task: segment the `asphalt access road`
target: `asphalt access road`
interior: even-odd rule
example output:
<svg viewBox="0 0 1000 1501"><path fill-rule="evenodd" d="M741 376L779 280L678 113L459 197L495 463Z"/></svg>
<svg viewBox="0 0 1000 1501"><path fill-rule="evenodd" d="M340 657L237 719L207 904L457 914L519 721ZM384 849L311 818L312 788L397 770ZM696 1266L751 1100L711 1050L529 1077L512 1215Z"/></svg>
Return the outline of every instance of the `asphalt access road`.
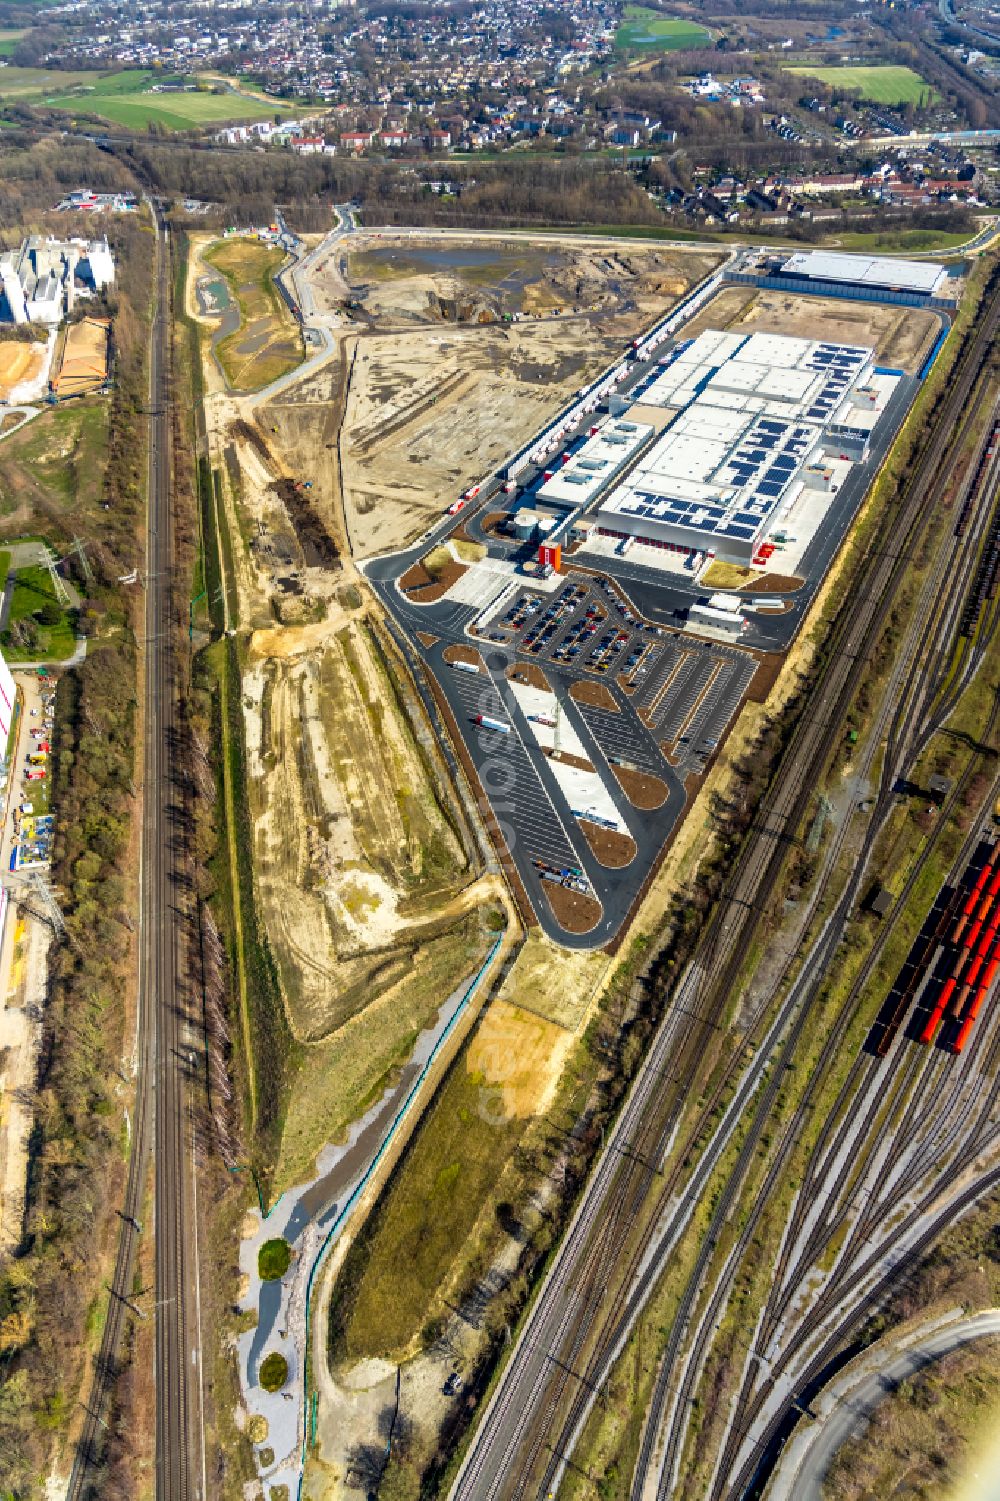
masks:
<svg viewBox="0 0 1000 1501"><path fill-rule="evenodd" d="M775 1472L767 1493L768 1501L821 1501L825 1476L840 1447L862 1429L881 1402L947 1354L975 1340L1000 1334L1000 1310L987 1310L968 1319L925 1335L887 1361L881 1369L862 1374L852 1368L836 1379L821 1397L813 1400L820 1419L807 1429L800 1422Z"/></svg>
<svg viewBox="0 0 1000 1501"><path fill-rule="evenodd" d="M756 661L747 653L672 633L663 637L642 635L660 649L663 660L632 699L618 688L613 670L600 679L580 666L516 653L514 646L465 635L481 607L444 600L432 605L415 605L399 592L395 580L429 545L424 541L404 555L367 563L365 571L388 609L406 631L413 650L439 684L490 801L522 883L545 933L563 946L587 949L604 945L618 933L636 895L687 805L683 777L702 771L717 747L704 739L720 742L752 674ZM636 845L637 853L631 864L618 870L603 867L592 853L546 757L515 700L504 673L513 662L537 664L545 674ZM652 734L636 714L649 686L671 666L664 648L706 658L700 681L692 684L690 704L699 733L692 733L679 767L671 766L658 748L665 731L659 720ZM560 869L576 867L583 871L604 910L600 921L588 934L570 935L553 918L535 859ZM616 755L661 778L668 790L665 802L655 810L639 810L628 802L606 757ZM619 714L601 713L570 698L569 689L575 681L601 681L619 704ZM475 645L491 669L488 679L448 664L443 657L447 646L456 644ZM607 628L626 628L608 596L595 584L573 613L578 616L592 598L610 612L592 642L597 642ZM729 672L716 684L708 682L712 658L748 664L738 683ZM511 733L481 731L473 721L480 712L512 725ZM417 630L438 638L434 646L424 647L416 636ZM547 645L552 650L569 627L567 621ZM531 581L513 577L522 592L532 592ZM679 725L687 715L681 706L675 722Z"/></svg>
<svg viewBox="0 0 1000 1501"><path fill-rule="evenodd" d="M661 764L656 771L671 789L664 807L637 820L632 806L624 820L640 851L635 861L621 872L608 872L594 860L531 732L508 747L508 758L538 804L534 839L525 840L514 824L512 856L544 929L558 941L576 947L594 947L618 931L635 893L656 855L648 853L651 827L659 849L685 805L679 776L655 750ZM783 598L790 607L783 614L749 615L738 647L779 653L788 649L813 597L902 425L920 383L916 376L906 376L900 382L874 433L868 459L853 468L804 554L800 569L805 581L800 591ZM463 632L480 611L447 600L432 606L414 606L396 589L395 580L458 525L458 517L445 515L407 551L369 561L364 569L391 614L407 632L414 648L439 681L478 770L489 760L468 731L471 674L458 672L443 662L443 647L468 640ZM675 630L690 605L706 591L695 581L640 565L633 554L608 558L578 554L579 564L613 580L641 618ZM567 863L584 869L605 910L601 921L591 934L572 937L553 923L532 859L549 857L535 846L551 837L541 833L554 819L563 836L552 844L553 864L560 849ZM736 693L736 679L731 673L698 719L700 740L687 749L681 771L701 771L732 718L723 711ZM487 537L482 530L483 517L506 500L498 480L492 480L461 515L469 534L485 544L490 557L516 563L534 555L535 547ZM587 676L580 667L563 669L538 657L553 687ZM624 398L650 378L651 366L637 361L619 389ZM519 499L541 479L542 468L533 468L520 477ZM596 747L592 762L611 778L612 797L619 786L607 770L604 752ZM568 448L578 446L592 421L590 415L566 441ZM415 638L418 629L440 638L438 645L427 650ZM584 723L589 737L600 722L591 713ZM641 724L628 704L624 711L633 724ZM573 723L580 712L576 705L567 714ZM557 646L564 629L548 645Z"/></svg>

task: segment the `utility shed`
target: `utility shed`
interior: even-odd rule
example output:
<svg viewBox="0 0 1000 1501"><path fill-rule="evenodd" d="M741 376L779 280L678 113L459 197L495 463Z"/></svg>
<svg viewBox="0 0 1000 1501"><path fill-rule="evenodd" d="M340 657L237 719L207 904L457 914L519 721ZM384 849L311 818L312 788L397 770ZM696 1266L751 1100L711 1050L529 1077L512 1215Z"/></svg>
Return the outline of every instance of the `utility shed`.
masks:
<svg viewBox="0 0 1000 1501"><path fill-rule="evenodd" d="M880 919L885 917L891 909L894 901L891 891L883 886L878 885L871 894L867 903L868 910Z"/></svg>

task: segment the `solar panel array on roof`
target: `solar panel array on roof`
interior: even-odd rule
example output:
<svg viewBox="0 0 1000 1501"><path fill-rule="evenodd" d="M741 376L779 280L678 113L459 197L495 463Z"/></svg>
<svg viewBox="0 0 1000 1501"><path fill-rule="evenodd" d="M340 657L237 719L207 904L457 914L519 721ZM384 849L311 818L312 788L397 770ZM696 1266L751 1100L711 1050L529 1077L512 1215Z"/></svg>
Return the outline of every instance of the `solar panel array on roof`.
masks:
<svg viewBox="0 0 1000 1501"><path fill-rule="evenodd" d="M642 454L630 476L599 506L600 525L613 533L648 537L661 546L685 545L697 549L718 547L719 553L750 561L764 538L802 490L804 469L812 462L826 432L840 432L858 405L852 393L872 380L873 351L867 347L787 337L758 331L748 335L708 330L665 356L651 385L643 379L643 404L673 407L675 415L651 447ZM864 406L866 416L875 409L875 398Z"/></svg>

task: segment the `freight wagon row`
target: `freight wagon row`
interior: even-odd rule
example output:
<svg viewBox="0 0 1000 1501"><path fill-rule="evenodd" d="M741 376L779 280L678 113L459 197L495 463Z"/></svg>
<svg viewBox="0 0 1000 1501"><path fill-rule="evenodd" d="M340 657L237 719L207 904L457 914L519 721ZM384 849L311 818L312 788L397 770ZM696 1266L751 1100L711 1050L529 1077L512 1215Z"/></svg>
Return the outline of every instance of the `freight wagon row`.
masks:
<svg viewBox="0 0 1000 1501"><path fill-rule="evenodd" d="M950 973L945 978L919 1038L923 1045L931 1044L943 1019L958 1023L958 1030L948 1045L956 1054L962 1051L981 1008L994 985L1000 965L1000 874L992 852L962 904L947 940L953 951Z"/></svg>
<svg viewBox="0 0 1000 1501"><path fill-rule="evenodd" d="M965 532L973 505L1000 445L1000 421L994 425L981 454L975 475L969 488L968 493L957 520L955 528L956 537L961 538Z"/></svg>

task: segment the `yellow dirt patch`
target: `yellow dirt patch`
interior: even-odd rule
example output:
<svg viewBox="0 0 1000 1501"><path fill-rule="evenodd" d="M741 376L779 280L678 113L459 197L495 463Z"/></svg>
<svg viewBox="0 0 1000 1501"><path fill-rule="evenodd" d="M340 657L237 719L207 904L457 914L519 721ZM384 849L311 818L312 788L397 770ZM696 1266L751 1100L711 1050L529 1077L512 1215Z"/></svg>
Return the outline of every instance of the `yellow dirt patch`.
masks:
<svg viewBox="0 0 1000 1501"><path fill-rule="evenodd" d="M338 615L336 607L331 607L330 614L323 620L299 627L280 627L258 630L253 633L250 644L250 658L287 660L324 646L347 623L347 617L342 613Z"/></svg>
<svg viewBox="0 0 1000 1501"><path fill-rule="evenodd" d="M34 378L41 368L44 351L43 346L15 341L2 341L0 345L0 396L6 397L13 388L26 380Z"/></svg>
<svg viewBox="0 0 1000 1501"><path fill-rule="evenodd" d="M749 568L722 561L714 561L700 578L700 583L708 588L725 589L738 589L751 582L759 576L755 571Z"/></svg>
<svg viewBox="0 0 1000 1501"><path fill-rule="evenodd" d="M536 929L532 929L499 993L499 999L551 1022L571 1033L577 1031L612 967L613 961L600 952L568 950L556 946Z"/></svg>
<svg viewBox="0 0 1000 1501"><path fill-rule="evenodd" d="M551 1103L574 1035L554 1023L498 999L489 1009L469 1047L466 1063L468 1073L481 1076L485 1085L496 1089L496 1107L508 1118L520 1118L543 1113Z"/></svg>

